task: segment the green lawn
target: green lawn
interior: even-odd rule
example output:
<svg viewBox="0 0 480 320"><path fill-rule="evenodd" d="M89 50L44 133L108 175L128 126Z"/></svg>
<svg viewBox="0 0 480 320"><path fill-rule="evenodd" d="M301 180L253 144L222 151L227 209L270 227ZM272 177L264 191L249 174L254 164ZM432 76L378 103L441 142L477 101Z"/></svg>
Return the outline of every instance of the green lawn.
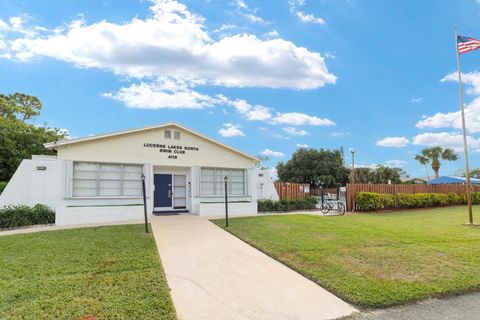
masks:
<svg viewBox="0 0 480 320"><path fill-rule="evenodd" d="M403 303L428 297L452 294L480 289L480 228L461 226L467 219L467 207L447 207L438 209L407 211L388 214L369 214L327 217L307 215L297 215L250 217L230 219L228 231L296 270L345 299L357 305L367 307L381 307ZM480 223L480 207L475 207L474 213ZM223 227L224 220L214 220L216 224Z"/></svg>
<svg viewBox="0 0 480 320"><path fill-rule="evenodd" d="M157 250L152 234L145 234L143 225L115 226L66 230L7 236L0 237L0 319L147 319L176 319L175 312Z"/></svg>

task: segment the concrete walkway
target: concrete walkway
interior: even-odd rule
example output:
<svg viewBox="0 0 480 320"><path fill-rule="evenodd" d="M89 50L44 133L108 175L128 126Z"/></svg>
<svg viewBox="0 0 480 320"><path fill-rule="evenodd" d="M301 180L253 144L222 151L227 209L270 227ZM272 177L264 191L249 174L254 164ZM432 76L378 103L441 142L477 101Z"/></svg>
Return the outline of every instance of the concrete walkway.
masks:
<svg viewBox="0 0 480 320"><path fill-rule="evenodd" d="M192 216L162 216L152 218L151 223L178 317L183 320L220 319L278 319L333 319L352 314L356 309L319 286L216 226L204 218Z"/></svg>

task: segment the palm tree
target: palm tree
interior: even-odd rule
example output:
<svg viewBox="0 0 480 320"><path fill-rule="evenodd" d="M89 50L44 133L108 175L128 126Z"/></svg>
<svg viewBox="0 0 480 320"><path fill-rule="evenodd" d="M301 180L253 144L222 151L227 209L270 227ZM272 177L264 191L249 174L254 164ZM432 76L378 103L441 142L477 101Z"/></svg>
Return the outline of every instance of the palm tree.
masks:
<svg viewBox="0 0 480 320"><path fill-rule="evenodd" d="M458 159L458 155L450 148L443 148L439 146L433 146L435 147L426 148L421 151L421 154L415 156L415 160L419 161L423 165L430 163L435 175L435 179L439 177L439 171L441 164L440 160L454 161Z"/></svg>

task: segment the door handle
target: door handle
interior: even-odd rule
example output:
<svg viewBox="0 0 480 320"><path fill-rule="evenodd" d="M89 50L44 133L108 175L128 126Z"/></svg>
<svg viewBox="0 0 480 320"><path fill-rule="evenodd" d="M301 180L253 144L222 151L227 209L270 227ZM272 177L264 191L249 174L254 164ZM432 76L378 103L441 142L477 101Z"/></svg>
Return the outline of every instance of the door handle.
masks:
<svg viewBox="0 0 480 320"><path fill-rule="evenodd" d="M168 198L171 198L172 193L171 195L172 191L170 190L168 190Z"/></svg>

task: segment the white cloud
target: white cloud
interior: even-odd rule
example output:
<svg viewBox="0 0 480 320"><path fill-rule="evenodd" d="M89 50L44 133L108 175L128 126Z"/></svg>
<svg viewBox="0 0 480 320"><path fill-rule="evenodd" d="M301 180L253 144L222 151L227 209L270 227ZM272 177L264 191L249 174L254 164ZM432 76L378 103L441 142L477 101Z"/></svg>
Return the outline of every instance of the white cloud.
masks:
<svg viewBox="0 0 480 320"><path fill-rule="evenodd" d="M222 137L238 137L245 136L245 134L240 130L241 128L241 126L237 124L227 123L226 122L223 126L223 128L219 129L218 132Z"/></svg>
<svg viewBox="0 0 480 320"><path fill-rule="evenodd" d="M272 123L276 124L299 125L327 126L335 125L335 123L329 119L316 117L317 116L312 116L302 113L295 112L281 113L278 112L274 118L272 119Z"/></svg>
<svg viewBox="0 0 480 320"><path fill-rule="evenodd" d="M462 128L461 119L461 114L457 106L456 111L443 113L439 112L431 116L423 116L423 119L416 123L416 127L421 128L449 128L460 129ZM476 132L480 132L480 97L477 97L465 107L465 114L466 126L469 132L475 133ZM462 83L466 85L466 93L474 95L480 95L480 72L472 72L468 73L462 73ZM447 75L441 79L441 82L453 81L458 82L458 74L455 72Z"/></svg>
<svg viewBox="0 0 480 320"><path fill-rule="evenodd" d="M325 52L324 54L325 58L330 59L336 59L336 57L333 53L329 52Z"/></svg>
<svg viewBox="0 0 480 320"><path fill-rule="evenodd" d="M454 111L456 112L437 113L432 116L424 116L423 119L416 123L416 127L421 128L449 128L460 129L462 128L461 119L461 115L460 111ZM480 132L480 97L478 97L465 107L465 112L466 126L469 131L474 133L476 132Z"/></svg>
<svg viewBox="0 0 480 320"><path fill-rule="evenodd" d="M318 24L322 25L325 24L325 20L321 18L317 17L312 14L308 14L301 11L297 11L296 14L296 15L300 20L301 21L305 23L311 23Z"/></svg>
<svg viewBox="0 0 480 320"><path fill-rule="evenodd" d="M466 85L468 89L465 91L469 94L476 95L480 95L480 72L475 71L477 72L462 73L462 84ZM443 77L440 81L443 82L451 81L458 82L458 72L453 72Z"/></svg>
<svg viewBox="0 0 480 320"><path fill-rule="evenodd" d="M298 148L308 148L309 147L308 144L303 144L297 143L296 146Z"/></svg>
<svg viewBox="0 0 480 320"><path fill-rule="evenodd" d="M124 87L115 92L101 94L102 96L123 102L128 107L133 108L156 109L162 109L166 108L177 109L183 108L192 109L201 109L214 106L220 102L218 99L200 93L189 88L189 85L184 82L166 79L152 83L146 83L142 82L138 84L134 84L128 87Z"/></svg>
<svg viewBox="0 0 480 320"><path fill-rule="evenodd" d="M423 102L423 97L415 97L411 99L410 102L413 103L419 103Z"/></svg>
<svg viewBox="0 0 480 320"><path fill-rule="evenodd" d="M463 135L459 133L450 133L446 132L434 133L428 132L426 133L420 134L414 137L412 142L414 145L427 146L439 146L451 148L458 152L463 151ZM467 141L469 149L476 150L480 149L480 139L471 136L467 136Z"/></svg>
<svg viewBox="0 0 480 320"><path fill-rule="evenodd" d="M374 169L380 164L372 163L370 164L355 164L355 168L367 168ZM351 167L351 164L348 166Z"/></svg>
<svg viewBox="0 0 480 320"><path fill-rule="evenodd" d="M305 5L306 4L305 0L289 0L288 3L290 8L290 12L294 14L301 22L306 23L312 23L322 25L326 23L325 20L312 14L306 13L298 8L301 7Z"/></svg>
<svg viewBox="0 0 480 320"><path fill-rule="evenodd" d="M235 25L231 24L222 24L219 28L214 30L213 32L216 33L221 33L225 31L232 30L230 29L235 29L236 27Z"/></svg>
<svg viewBox="0 0 480 320"><path fill-rule="evenodd" d="M37 57L48 57L71 63L78 67L93 68L112 71L116 74L138 78L151 77L160 77L201 80L210 85L234 87L258 87L312 89L336 83L336 77L329 72L323 58L320 54L298 46L291 42L280 38L263 40L252 34L238 34L215 40L211 37L204 23L204 18L190 12L186 6L173 0L156 0L150 8L151 14L145 19L135 18L124 23L101 21L89 24L82 19L75 20L62 26L37 34L25 35L10 34L4 39L7 49L2 49L1 55L9 54L19 61L28 61Z"/></svg>
<svg viewBox="0 0 480 320"><path fill-rule="evenodd" d="M330 135L335 138L341 138L350 134L348 133L350 132L346 132L340 131L338 132L332 132Z"/></svg>
<svg viewBox="0 0 480 320"><path fill-rule="evenodd" d="M384 163L388 166L391 167L395 167L400 168L404 166L404 165L408 163L407 161L395 159L396 160L388 160Z"/></svg>
<svg viewBox="0 0 480 320"><path fill-rule="evenodd" d="M237 8L242 9L247 9L248 7L246 3L244 2L246 1L240 0L236 0L235 3L237 7Z"/></svg>
<svg viewBox="0 0 480 320"><path fill-rule="evenodd" d="M260 105L256 105L254 106L248 103L247 101L239 99L233 101L229 99L224 96L219 96L222 100L223 103L233 106L236 111L240 114L246 117L247 120L254 121L254 120L261 121L265 121L269 120L272 116L270 112L270 108Z"/></svg>
<svg viewBox="0 0 480 320"><path fill-rule="evenodd" d="M267 36L270 38L275 38L279 37L279 34L277 30L275 29L272 30L267 33ZM326 58L326 55L325 56Z"/></svg>
<svg viewBox="0 0 480 320"><path fill-rule="evenodd" d="M399 148L400 147L404 147L408 145L410 141L405 137L387 137L377 141L376 145L378 146L387 147L395 147Z"/></svg>
<svg viewBox="0 0 480 320"><path fill-rule="evenodd" d="M261 154L270 157L282 157L285 155L281 152L277 151L273 151L267 148L261 152Z"/></svg>
<svg viewBox="0 0 480 320"><path fill-rule="evenodd" d="M245 14L245 18L251 22L258 23L265 23L264 19L256 15L249 13L250 14Z"/></svg>
<svg viewBox="0 0 480 320"><path fill-rule="evenodd" d="M283 132L284 130L287 134L295 136L303 136L308 135L308 132L305 130L301 129L297 129L294 127L287 127L283 128Z"/></svg>

